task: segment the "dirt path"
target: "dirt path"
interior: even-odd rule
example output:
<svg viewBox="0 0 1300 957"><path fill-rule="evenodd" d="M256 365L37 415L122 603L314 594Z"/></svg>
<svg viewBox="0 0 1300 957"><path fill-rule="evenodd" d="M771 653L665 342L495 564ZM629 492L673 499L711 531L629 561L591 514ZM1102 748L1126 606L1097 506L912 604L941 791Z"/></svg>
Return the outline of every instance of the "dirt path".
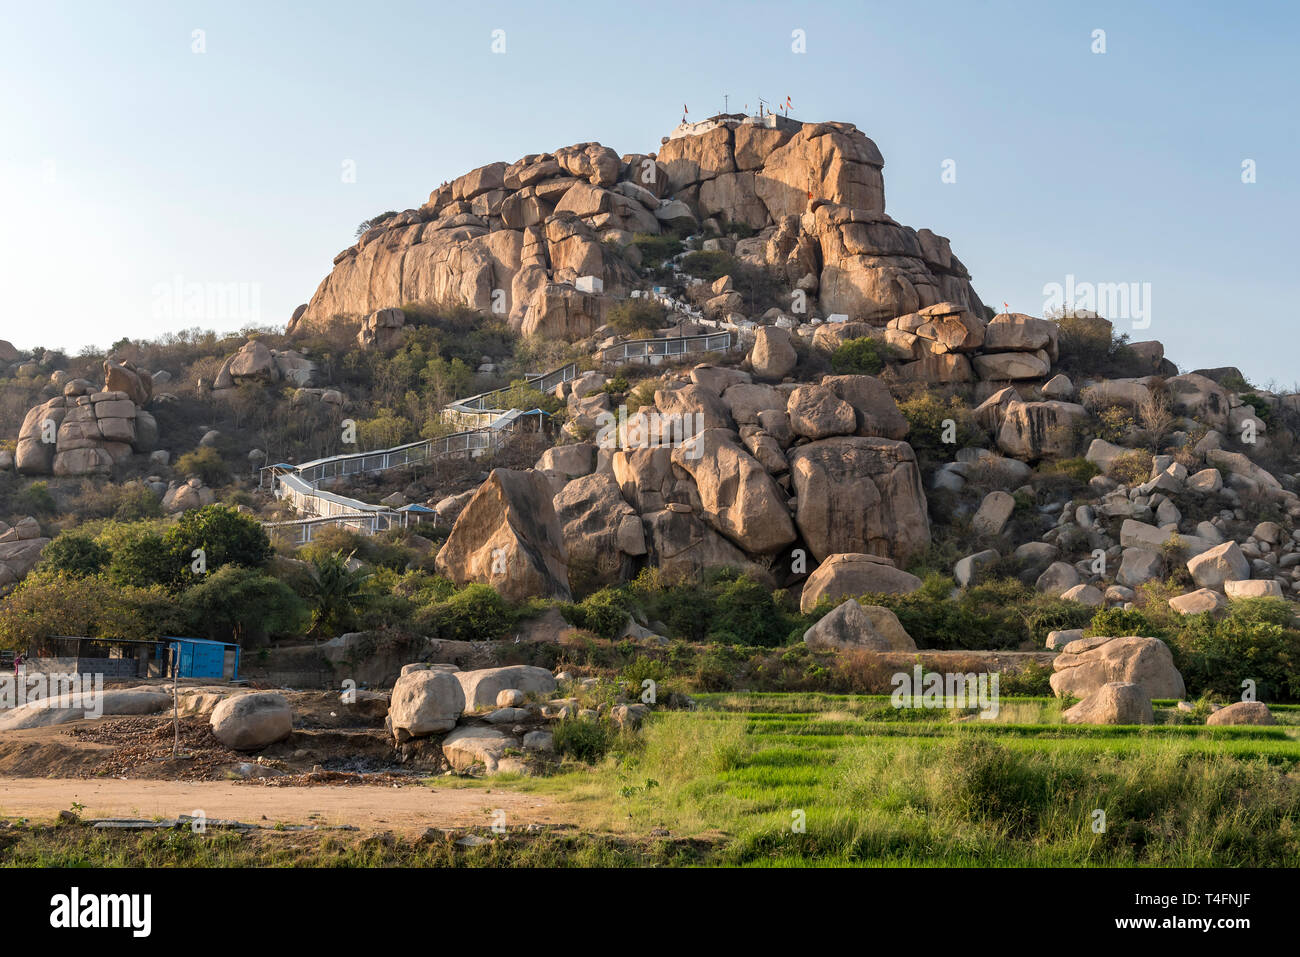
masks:
<svg viewBox="0 0 1300 957"><path fill-rule="evenodd" d="M385 830L417 835L430 827L456 827L491 824L494 809L505 810L507 826L565 823L548 798L493 789L359 786L273 787L227 782L187 782L136 780L89 780L26 778L0 778L0 817L49 820L76 802L85 806L80 812L83 819L110 817L173 817L201 810L209 818L273 825L278 822L289 824L352 825L366 832Z"/></svg>

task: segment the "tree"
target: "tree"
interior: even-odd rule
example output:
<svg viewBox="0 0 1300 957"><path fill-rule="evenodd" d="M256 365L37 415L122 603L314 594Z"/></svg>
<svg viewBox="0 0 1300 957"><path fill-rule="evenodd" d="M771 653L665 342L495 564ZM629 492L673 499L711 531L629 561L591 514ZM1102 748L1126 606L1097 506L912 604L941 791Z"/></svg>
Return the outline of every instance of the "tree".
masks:
<svg viewBox="0 0 1300 957"><path fill-rule="evenodd" d="M313 634L342 633L354 626L359 606L362 601L362 588L369 575L358 569L349 568L348 559L338 552L312 558L308 581L306 599L311 608Z"/></svg>
<svg viewBox="0 0 1300 957"><path fill-rule="evenodd" d="M270 541L265 531L257 521L228 506L211 505L184 513L176 524L167 530L163 537L171 565L171 580L184 585L193 583L195 578L193 564L197 559L195 552L200 550L205 574L213 573L228 563L253 568L263 567L273 554Z"/></svg>
<svg viewBox="0 0 1300 957"><path fill-rule="evenodd" d="M175 580L175 563L161 534L147 523L133 523L128 525L110 526L103 531L96 540L111 553L106 576L115 583L143 587L158 584L169 584Z"/></svg>
<svg viewBox="0 0 1300 957"><path fill-rule="evenodd" d="M37 571L29 576L0 603L0 646L17 650L25 649L35 642L54 636L153 640L180 630L184 625L173 597L161 586L141 588L113 583L103 575L79 577L60 572Z"/></svg>
<svg viewBox="0 0 1300 957"><path fill-rule="evenodd" d="M186 590L180 598L182 613L192 633L198 633L215 640L233 642L245 647L260 643L267 638L301 634L309 620L309 611L302 599L287 585L257 569L228 564Z"/></svg>
<svg viewBox="0 0 1300 957"><path fill-rule="evenodd" d="M63 572L70 576L80 578L98 574L109 564L110 552L89 536L81 532L67 531L55 538L41 553L40 568L53 572Z"/></svg>

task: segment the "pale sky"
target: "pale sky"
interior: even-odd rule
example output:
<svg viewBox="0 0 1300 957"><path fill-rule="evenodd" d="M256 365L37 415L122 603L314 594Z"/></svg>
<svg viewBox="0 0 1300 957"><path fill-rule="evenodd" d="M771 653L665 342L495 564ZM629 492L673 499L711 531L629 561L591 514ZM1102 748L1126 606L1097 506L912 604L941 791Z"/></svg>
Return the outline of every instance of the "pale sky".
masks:
<svg viewBox="0 0 1300 957"><path fill-rule="evenodd" d="M1299 380L1292 288L1296 255L1299 14L1295 3L788 3L225 3L1 3L0 13L0 339L71 350L198 326L281 325L312 293L361 220L382 210L418 207L437 184L486 163L594 139L622 153L653 150L689 105L692 120L720 110L792 97L796 119L852 121L875 140L885 157L886 208L899 222L948 235L986 304L1041 315L1050 284L1133 284L1131 336L1164 340L1169 356L1185 368L1236 363L1256 382L1291 386ZM172 309L171 288L191 284L235 298L192 317ZM504 30L505 53L492 53L493 30ZM1255 182L1242 182L1246 161L1253 161ZM806 52L794 52L796 30L805 36Z"/></svg>

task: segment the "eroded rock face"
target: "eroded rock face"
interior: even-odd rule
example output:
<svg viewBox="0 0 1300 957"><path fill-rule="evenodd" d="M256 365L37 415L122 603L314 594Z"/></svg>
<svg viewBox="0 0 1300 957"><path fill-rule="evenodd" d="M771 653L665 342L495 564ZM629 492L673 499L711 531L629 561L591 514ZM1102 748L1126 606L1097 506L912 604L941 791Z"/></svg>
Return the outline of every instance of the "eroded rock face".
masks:
<svg viewBox="0 0 1300 957"><path fill-rule="evenodd" d="M1074 432L1075 423L1086 417L1087 411L1082 405L1057 401L1041 402L1022 402L1013 400L1006 405L998 438L998 445L1007 455L1024 460L1032 460L1044 457L1063 457L1073 454L1078 438Z"/></svg>
<svg viewBox="0 0 1300 957"><path fill-rule="evenodd" d="M1054 661L1054 673L1050 679L1051 687L1058 697L1066 694L1085 699L1109 682L1130 682L1140 685L1149 698L1183 698L1185 694L1184 682L1174 663L1170 649L1159 639L1139 636L1117 637L1098 637L1072 641Z"/></svg>
<svg viewBox="0 0 1300 957"><path fill-rule="evenodd" d="M607 294L620 296L635 278L621 256L605 253L604 240L715 218L724 223L744 223L757 230L744 255L782 272L788 282L816 295L823 310L877 323L942 305L946 315L929 324L944 342L957 330L965 348L982 335L981 307L965 269L942 236L901 226L885 214L881 155L873 142L849 123L801 123L777 117L764 124L731 115L677 128L655 156L634 154L622 157L594 142L483 166L433 191L422 208L405 210L372 227L341 254L307 306L294 313L289 332L347 317L352 321L407 304L461 303L484 313L502 309L513 329L576 339L601 324L604 296L597 305L576 296L571 284L582 275L601 277ZM782 343L759 349L757 366L765 377L780 378L791 357Z"/></svg>
<svg viewBox="0 0 1300 957"><path fill-rule="evenodd" d="M760 565L751 560L745 553L700 519L690 506L670 502L669 507L643 514L651 562L668 581L695 581L709 569L730 568L768 584L774 584L770 574Z"/></svg>
<svg viewBox="0 0 1300 957"><path fill-rule="evenodd" d="M555 495L553 502L565 544L570 569L581 569L594 583L613 584L624 579L631 568L630 560L646 554L646 542L640 518L632 507L624 501L614 477L608 473L593 473L570 481Z"/></svg>
<svg viewBox="0 0 1300 957"><path fill-rule="evenodd" d="M793 542L797 538L785 497L766 469L734 440L732 432L721 429L707 429L691 442L675 448L672 453L672 463L689 474L694 481L703 509L702 519L749 554L770 554Z"/></svg>
<svg viewBox="0 0 1300 957"><path fill-rule="evenodd" d="M571 600L567 574L567 554L549 483L541 472L495 469L462 510L436 560L437 570L460 585L471 581L489 584L513 602L536 596Z"/></svg>
<svg viewBox="0 0 1300 957"><path fill-rule="evenodd" d="M901 563L929 544L930 535L926 501L913 449L908 443L875 437L843 436L814 442L795 448L789 456L792 481L797 501L796 524L813 555L820 561L836 553L868 553L887 556Z"/></svg>

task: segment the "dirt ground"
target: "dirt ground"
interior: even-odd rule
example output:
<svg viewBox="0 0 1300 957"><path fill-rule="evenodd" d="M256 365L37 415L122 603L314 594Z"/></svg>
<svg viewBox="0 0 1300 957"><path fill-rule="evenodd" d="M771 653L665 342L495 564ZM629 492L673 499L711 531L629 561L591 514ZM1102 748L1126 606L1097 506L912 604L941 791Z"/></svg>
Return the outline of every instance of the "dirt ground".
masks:
<svg viewBox="0 0 1300 957"><path fill-rule="evenodd" d="M401 762L382 726L383 710L352 708L346 721L332 693L293 693L297 727L289 739L252 756L228 751L211 735L206 716L181 717L181 758L171 758L173 734L170 716L120 716L47 727L0 732L0 819L28 818L35 822L49 822L61 811L74 810L83 818L174 818L200 811L208 818L262 825L348 825L364 832L385 830L418 834L431 827L453 828L491 824L494 810L505 810L508 827L565 823L550 799L489 788L437 786L445 766L439 750L433 762L416 753ZM417 782L432 778L432 789Z"/></svg>
<svg viewBox="0 0 1300 957"><path fill-rule="evenodd" d="M33 778L4 778L0 780L0 817L48 821L77 802L85 807L77 813L87 822L102 817L169 818L201 812L208 818L264 825L285 824L350 825L364 831L388 830L405 834L418 834L431 827L460 827L488 825L497 809L505 811L508 827L565 823L547 798L498 790L425 787L413 784L404 786L349 786L273 787L215 781L93 780Z"/></svg>

